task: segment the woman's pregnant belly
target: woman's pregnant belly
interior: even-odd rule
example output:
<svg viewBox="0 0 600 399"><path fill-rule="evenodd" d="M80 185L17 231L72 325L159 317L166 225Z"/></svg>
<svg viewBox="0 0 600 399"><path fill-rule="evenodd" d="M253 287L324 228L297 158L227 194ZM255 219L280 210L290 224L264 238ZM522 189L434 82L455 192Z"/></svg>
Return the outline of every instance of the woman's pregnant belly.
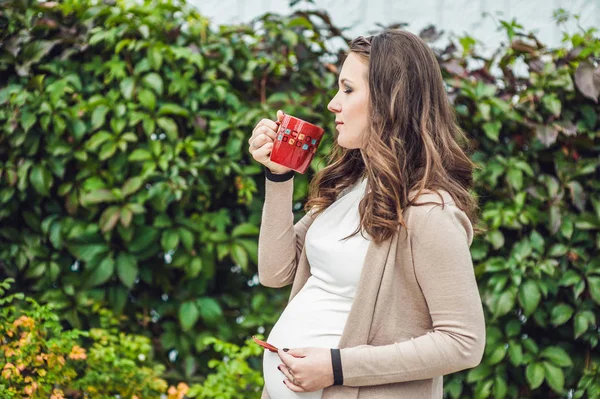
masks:
<svg viewBox="0 0 600 399"><path fill-rule="evenodd" d="M287 306L267 338L267 342L279 348L299 348L308 347L337 348L352 304L352 298L344 297L332 292L325 283L311 276L302 289ZM282 381L287 377L277 369L278 365L283 363L276 352L265 351L263 358L263 370L266 389L272 399L321 399L322 390L305 393L296 393L290 390Z"/></svg>

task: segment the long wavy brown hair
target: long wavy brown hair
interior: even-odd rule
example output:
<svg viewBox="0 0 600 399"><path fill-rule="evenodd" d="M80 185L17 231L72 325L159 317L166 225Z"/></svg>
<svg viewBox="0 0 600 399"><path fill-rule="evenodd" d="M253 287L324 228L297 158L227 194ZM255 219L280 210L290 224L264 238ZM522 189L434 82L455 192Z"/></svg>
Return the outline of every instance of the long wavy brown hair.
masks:
<svg viewBox="0 0 600 399"><path fill-rule="evenodd" d="M363 230L370 234L375 242L380 243L392 237L400 226L408 229L402 213L408 206L428 204L432 202L417 202L423 192L432 191L445 190L451 195L456 205L467 214L473 225L477 222L477 201L472 193L474 165L465 152L468 148L468 140L457 124L455 115L446 93L441 72L434 53L424 41L414 34L398 29L387 29L377 35L357 38L350 43L349 53L356 53L368 62L369 109L367 138L360 149L347 149L340 146L335 135L333 147L326 166L315 175L309 186L309 199L305 205L305 211L313 210L316 216L334 202L342 190L354 184L363 176L368 177L366 193L359 206L361 224L350 237Z"/></svg>

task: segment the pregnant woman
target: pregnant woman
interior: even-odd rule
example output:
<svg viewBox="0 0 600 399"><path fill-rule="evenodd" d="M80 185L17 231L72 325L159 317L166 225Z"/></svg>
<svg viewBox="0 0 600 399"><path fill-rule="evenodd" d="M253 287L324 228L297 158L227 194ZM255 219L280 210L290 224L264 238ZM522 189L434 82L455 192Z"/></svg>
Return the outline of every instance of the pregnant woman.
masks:
<svg viewBox="0 0 600 399"><path fill-rule="evenodd" d="M263 361L265 385L261 398L286 399L426 399L442 399L443 375L479 365L485 346L484 316L469 249L478 205L471 194L473 165L461 147L465 138L455 121L435 55L419 37L401 30L386 30L377 35L353 40L339 76L339 91L327 106L335 115L336 133L330 161L312 180L304 217L295 224L292 209L294 172L269 160L278 124L266 118L258 123L248 141L253 158L265 166L266 193L259 239L259 280L266 287L282 287L292 284L289 303L266 340L280 349L277 353L265 351ZM284 118L280 110L276 120Z"/></svg>

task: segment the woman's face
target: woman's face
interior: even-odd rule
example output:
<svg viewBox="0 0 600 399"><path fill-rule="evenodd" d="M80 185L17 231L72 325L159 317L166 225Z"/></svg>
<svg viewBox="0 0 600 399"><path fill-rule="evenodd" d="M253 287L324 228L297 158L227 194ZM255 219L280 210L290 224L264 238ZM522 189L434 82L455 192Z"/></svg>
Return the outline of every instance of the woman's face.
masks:
<svg viewBox="0 0 600 399"><path fill-rule="evenodd" d="M368 125L368 117L369 89L367 79L367 73L368 65L366 61L358 55L354 53L350 53L347 57L341 70L338 83L339 87L338 93L333 98L328 105L328 110L336 114L336 128L338 132L338 144L343 147L349 149L358 149L362 148Z"/></svg>

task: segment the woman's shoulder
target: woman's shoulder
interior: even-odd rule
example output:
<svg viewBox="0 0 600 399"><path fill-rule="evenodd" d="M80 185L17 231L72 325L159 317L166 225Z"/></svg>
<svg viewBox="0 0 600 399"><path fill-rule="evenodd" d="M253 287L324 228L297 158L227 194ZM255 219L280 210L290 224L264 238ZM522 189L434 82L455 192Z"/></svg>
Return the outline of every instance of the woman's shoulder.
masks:
<svg viewBox="0 0 600 399"><path fill-rule="evenodd" d="M457 206L452 196L448 191L440 189L441 190L425 190L420 193L416 190L409 193L409 200L415 200L413 204L407 207L405 216L408 228L414 234L428 234L432 229L439 230L444 230L448 233L457 232L464 234L470 244L473 238L473 227L466 213Z"/></svg>
<svg viewBox="0 0 600 399"><path fill-rule="evenodd" d="M432 189L426 189L422 190L413 190L409 192L408 197L409 201L414 201L414 205L419 207L429 205L432 207L438 206L442 206L447 204L451 205L455 205L454 199L449 192L443 189L434 190Z"/></svg>

